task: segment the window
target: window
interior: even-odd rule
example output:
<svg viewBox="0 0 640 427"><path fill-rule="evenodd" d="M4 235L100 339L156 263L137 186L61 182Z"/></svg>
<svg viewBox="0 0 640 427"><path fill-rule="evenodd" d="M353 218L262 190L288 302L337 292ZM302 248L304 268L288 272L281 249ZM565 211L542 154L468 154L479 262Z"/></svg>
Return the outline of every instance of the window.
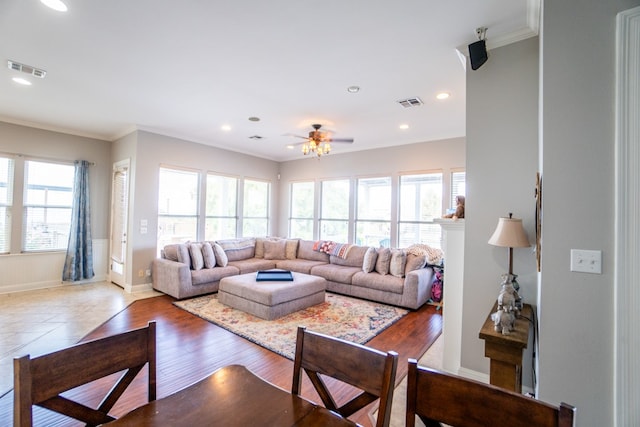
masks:
<svg viewBox="0 0 640 427"><path fill-rule="evenodd" d="M54 163L26 160L25 165L25 173L24 220L23 251L63 250L67 249L71 218L72 202L73 198L74 166L68 164Z"/></svg>
<svg viewBox="0 0 640 427"><path fill-rule="evenodd" d="M0 157L0 253L8 253L10 248L10 241L11 219L10 215L12 202L13 174L13 160L9 158L4 158Z"/></svg>
<svg viewBox="0 0 640 427"><path fill-rule="evenodd" d="M206 186L206 199L205 240L215 240L236 237L237 229L237 207L238 179L219 175L208 174Z"/></svg>
<svg viewBox="0 0 640 427"><path fill-rule="evenodd" d="M391 209L391 177L381 177L379 178L365 178L357 180L357 202L356 225L356 244L377 247L381 246L390 247Z"/></svg>
<svg viewBox="0 0 640 427"><path fill-rule="evenodd" d="M289 226L289 236L309 240L313 239L314 202L314 190L315 184L312 180L311 182L297 182L291 184L291 200Z"/></svg>
<svg viewBox="0 0 640 427"><path fill-rule="evenodd" d="M168 244L185 242L189 240L197 241L198 210L199 176L197 172L160 167L159 174L158 219L158 248L162 248Z"/></svg>
<svg viewBox="0 0 640 427"><path fill-rule="evenodd" d="M398 247L405 247L415 243L424 243L434 247L440 248L440 226L433 223L433 219L441 217L442 213L442 173L429 173L414 175L404 175L400 177L400 208L398 230L399 235Z"/></svg>
<svg viewBox="0 0 640 427"><path fill-rule="evenodd" d="M331 240L339 242L348 242L349 236L348 230L349 226L349 209L350 187L350 182L347 178L346 180L338 180L322 181L321 186L321 204L320 227L320 238L326 240Z"/></svg>
<svg viewBox="0 0 640 427"><path fill-rule="evenodd" d="M269 195L270 185L268 182L245 179L244 184L243 211L243 225L242 236L266 236L269 232Z"/></svg>
<svg viewBox="0 0 640 427"><path fill-rule="evenodd" d="M450 206L455 212L456 204L456 196L460 195L465 197L466 193L466 173L463 171L451 172L451 191Z"/></svg>

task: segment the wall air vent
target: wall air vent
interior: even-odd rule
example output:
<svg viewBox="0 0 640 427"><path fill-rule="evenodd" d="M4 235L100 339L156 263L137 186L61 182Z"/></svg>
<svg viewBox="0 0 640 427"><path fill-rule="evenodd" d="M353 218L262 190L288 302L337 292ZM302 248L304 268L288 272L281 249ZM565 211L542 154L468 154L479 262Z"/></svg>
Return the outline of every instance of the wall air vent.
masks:
<svg viewBox="0 0 640 427"><path fill-rule="evenodd" d="M264 138L263 137L258 135L252 135L254 136L250 136L249 139L259 140Z"/></svg>
<svg viewBox="0 0 640 427"><path fill-rule="evenodd" d="M44 78L46 75L46 71L41 69L40 69L27 65L16 62L17 61L8 60L8 68L12 70L26 73L39 78Z"/></svg>
<svg viewBox="0 0 640 427"><path fill-rule="evenodd" d="M423 101L420 98L416 97L412 97L414 98L409 98L397 101L399 104L405 108L416 107L422 105L423 105Z"/></svg>

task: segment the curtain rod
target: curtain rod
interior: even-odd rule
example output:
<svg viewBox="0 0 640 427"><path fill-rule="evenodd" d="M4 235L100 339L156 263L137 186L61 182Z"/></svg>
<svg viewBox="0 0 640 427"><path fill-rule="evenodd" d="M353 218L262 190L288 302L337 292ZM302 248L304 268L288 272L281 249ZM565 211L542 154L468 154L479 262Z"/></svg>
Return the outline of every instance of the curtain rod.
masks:
<svg viewBox="0 0 640 427"><path fill-rule="evenodd" d="M41 156L28 155L21 153L17 153L5 152L3 153L11 156L31 158L38 160L45 160L59 162L63 162L65 163L79 161L83 159L75 159L73 160L56 158ZM97 163L89 161L89 166L93 166Z"/></svg>

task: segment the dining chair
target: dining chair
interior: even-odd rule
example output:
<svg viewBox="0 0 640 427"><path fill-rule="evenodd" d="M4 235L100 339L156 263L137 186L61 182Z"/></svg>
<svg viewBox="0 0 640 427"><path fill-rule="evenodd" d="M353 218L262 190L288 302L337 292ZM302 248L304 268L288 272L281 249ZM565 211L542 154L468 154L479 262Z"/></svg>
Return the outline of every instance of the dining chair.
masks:
<svg viewBox="0 0 640 427"><path fill-rule="evenodd" d="M145 327L103 338L81 343L58 351L33 358L27 355L14 359L14 427L31 427L33 422L32 406L36 405L63 414L92 426L115 420L108 413L144 366L148 363L148 401L156 400L156 325L153 320ZM122 371L123 373L96 409L87 406L60 394L74 388Z"/></svg>
<svg viewBox="0 0 640 427"><path fill-rule="evenodd" d="M417 414L427 427L440 427L442 423L457 427L482 427L502 425L513 427L573 427L574 421L575 407L564 403L557 407L512 391L418 365L416 359L409 359L408 366L406 412L406 427L414 427Z"/></svg>
<svg viewBox="0 0 640 427"><path fill-rule="evenodd" d="M388 427L390 422L391 409L397 366L398 355L395 351L384 352L358 344L308 330L304 327L298 327L294 365L292 393L300 396L303 369L306 373L326 408L336 412L346 418L379 398L379 406L376 427ZM338 405L321 375L333 378L357 388L359 394L344 404Z"/></svg>

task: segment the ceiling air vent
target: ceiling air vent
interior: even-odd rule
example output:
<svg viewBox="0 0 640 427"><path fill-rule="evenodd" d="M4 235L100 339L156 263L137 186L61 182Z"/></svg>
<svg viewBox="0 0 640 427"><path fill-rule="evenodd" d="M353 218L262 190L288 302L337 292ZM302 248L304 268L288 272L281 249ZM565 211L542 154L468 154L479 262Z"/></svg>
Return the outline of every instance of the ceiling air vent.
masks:
<svg viewBox="0 0 640 427"><path fill-rule="evenodd" d="M250 136L249 139L260 140L258 139L263 139L263 137L258 135L252 135L254 136Z"/></svg>
<svg viewBox="0 0 640 427"><path fill-rule="evenodd" d="M8 68L17 71L26 73L39 78L44 78L46 75L46 70L38 69L34 67L16 62L17 61L8 60Z"/></svg>
<svg viewBox="0 0 640 427"><path fill-rule="evenodd" d="M423 103L421 99L417 97L412 97L414 98L409 98L397 101L399 104L405 108L416 107L422 105L423 105Z"/></svg>

